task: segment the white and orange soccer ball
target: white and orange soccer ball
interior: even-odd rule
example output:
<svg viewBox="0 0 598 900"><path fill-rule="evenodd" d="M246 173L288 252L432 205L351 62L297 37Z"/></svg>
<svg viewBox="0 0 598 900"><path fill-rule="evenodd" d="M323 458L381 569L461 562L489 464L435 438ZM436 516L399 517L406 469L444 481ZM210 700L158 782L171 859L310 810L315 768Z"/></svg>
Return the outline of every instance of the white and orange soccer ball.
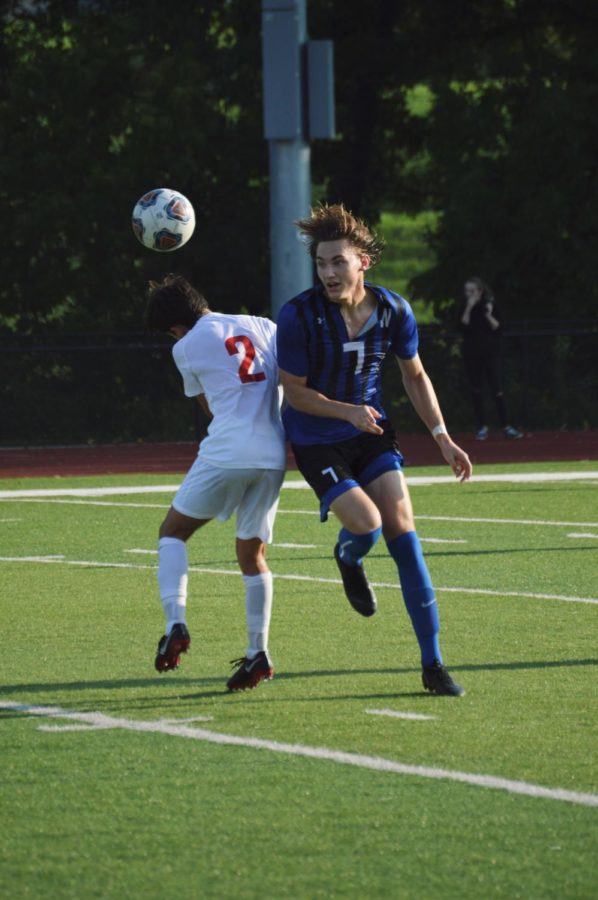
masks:
<svg viewBox="0 0 598 900"><path fill-rule="evenodd" d="M191 202L180 192L166 188L158 188L149 191L142 196L135 205L132 215L132 228L137 239L147 248L161 252L169 252L180 248L191 238L195 227L195 214Z"/></svg>

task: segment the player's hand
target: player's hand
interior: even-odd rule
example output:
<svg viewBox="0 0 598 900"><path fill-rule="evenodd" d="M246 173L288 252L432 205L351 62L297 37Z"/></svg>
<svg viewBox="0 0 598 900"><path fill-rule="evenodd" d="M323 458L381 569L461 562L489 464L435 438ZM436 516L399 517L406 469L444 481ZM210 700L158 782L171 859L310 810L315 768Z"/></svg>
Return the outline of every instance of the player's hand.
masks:
<svg viewBox="0 0 598 900"><path fill-rule="evenodd" d="M451 468L460 483L468 481L472 474L472 464L467 453L458 446L447 436L440 444L440 448L444 458Z"/></svg>
<svg viewBox="0 0 598 900"><path fill-rule="evenodd" d="M362 431L374 434L383 434L383 429L377 423L377 419L381 418L381 414L372 407L365 405L352 407L350 418L349 420L353 426Z"/></svg>

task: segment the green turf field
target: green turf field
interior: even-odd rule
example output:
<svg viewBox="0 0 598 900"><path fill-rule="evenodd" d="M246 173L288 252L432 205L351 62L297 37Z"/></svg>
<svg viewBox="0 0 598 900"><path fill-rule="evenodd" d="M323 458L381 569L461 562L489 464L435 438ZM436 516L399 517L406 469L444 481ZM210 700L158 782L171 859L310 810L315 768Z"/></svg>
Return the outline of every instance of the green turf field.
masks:
<svg viewBox="0 0 598 900"><path fill-rule="evenodd" d="M430 480L448 469L408 470L420 535L438 595L445 662L468 693L463 699L431 697L421 689L418 649L397 586L397 574L381 543L370 555L367 572L375 585L380 610L371 620L358 617L344 598L331 552L337 534L333 521L320 525L311 492L284 487L269 561L276 578L270 648L277 676L252 692L229 695L224 691L230 660L245 653L243 583L235 568L233 523L213 523L191 539L188 621L193 643L179 671L158 676L152 665L163 623L155 579L157 528L181 475L0 481L0 537L2 652L0 687L0 751L1 757L0 896L14 898L415 898L594 898L596 894L596 622L598 598L598 463L478 468L476 475L577 472L577 480L516 481L476 479L466 486ZM6 495L7 491L57 491L35 496ZM112 494L82 493L80 489L105 486Z"/></svg>

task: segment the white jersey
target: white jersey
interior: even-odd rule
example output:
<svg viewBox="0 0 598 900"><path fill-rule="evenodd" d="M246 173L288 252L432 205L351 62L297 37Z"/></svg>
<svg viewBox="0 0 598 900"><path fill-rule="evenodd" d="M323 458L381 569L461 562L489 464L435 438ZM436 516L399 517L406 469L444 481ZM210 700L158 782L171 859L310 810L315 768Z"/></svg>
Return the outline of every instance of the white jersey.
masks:
<svg viewBox="0 0 598 900"><path fill-rule="evenodd" d="M182 376L186 396L193 397L204 394L213 416L207 435L200 444L201 460L223 468L256 468L285 470L286 464L285 438L280 413L282 395L276 358L276 324L268 319L244 315L231 315L209 312L201 317L192 329L173 346L173 358Z"/></svg>

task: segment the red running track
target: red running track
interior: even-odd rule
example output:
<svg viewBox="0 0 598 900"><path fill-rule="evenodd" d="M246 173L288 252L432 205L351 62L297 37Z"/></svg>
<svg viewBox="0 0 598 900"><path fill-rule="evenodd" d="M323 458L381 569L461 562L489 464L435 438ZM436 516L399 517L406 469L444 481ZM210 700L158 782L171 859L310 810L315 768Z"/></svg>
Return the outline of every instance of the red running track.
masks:
<svg viewBox="0 0 598 900"><path fill-rule="evenodd" d="M0 448L0 477L8 478L101 475L129 473L184 473L193 461L197 451L196 443L157 443L153 444L122 444L90 446ZM474 465L485 463L523 463L553 461L598 460L598 430L528 433L521 439L513 441L504 439L501 433L491 434L486 442L477 442L469 435L454 435L454 440L467 451ZM406 465L443 465L443 460L434 440L427 434L412 434L400 437L399 441ZM294 461L289 451L289 467L294 469Z"/></svg>

